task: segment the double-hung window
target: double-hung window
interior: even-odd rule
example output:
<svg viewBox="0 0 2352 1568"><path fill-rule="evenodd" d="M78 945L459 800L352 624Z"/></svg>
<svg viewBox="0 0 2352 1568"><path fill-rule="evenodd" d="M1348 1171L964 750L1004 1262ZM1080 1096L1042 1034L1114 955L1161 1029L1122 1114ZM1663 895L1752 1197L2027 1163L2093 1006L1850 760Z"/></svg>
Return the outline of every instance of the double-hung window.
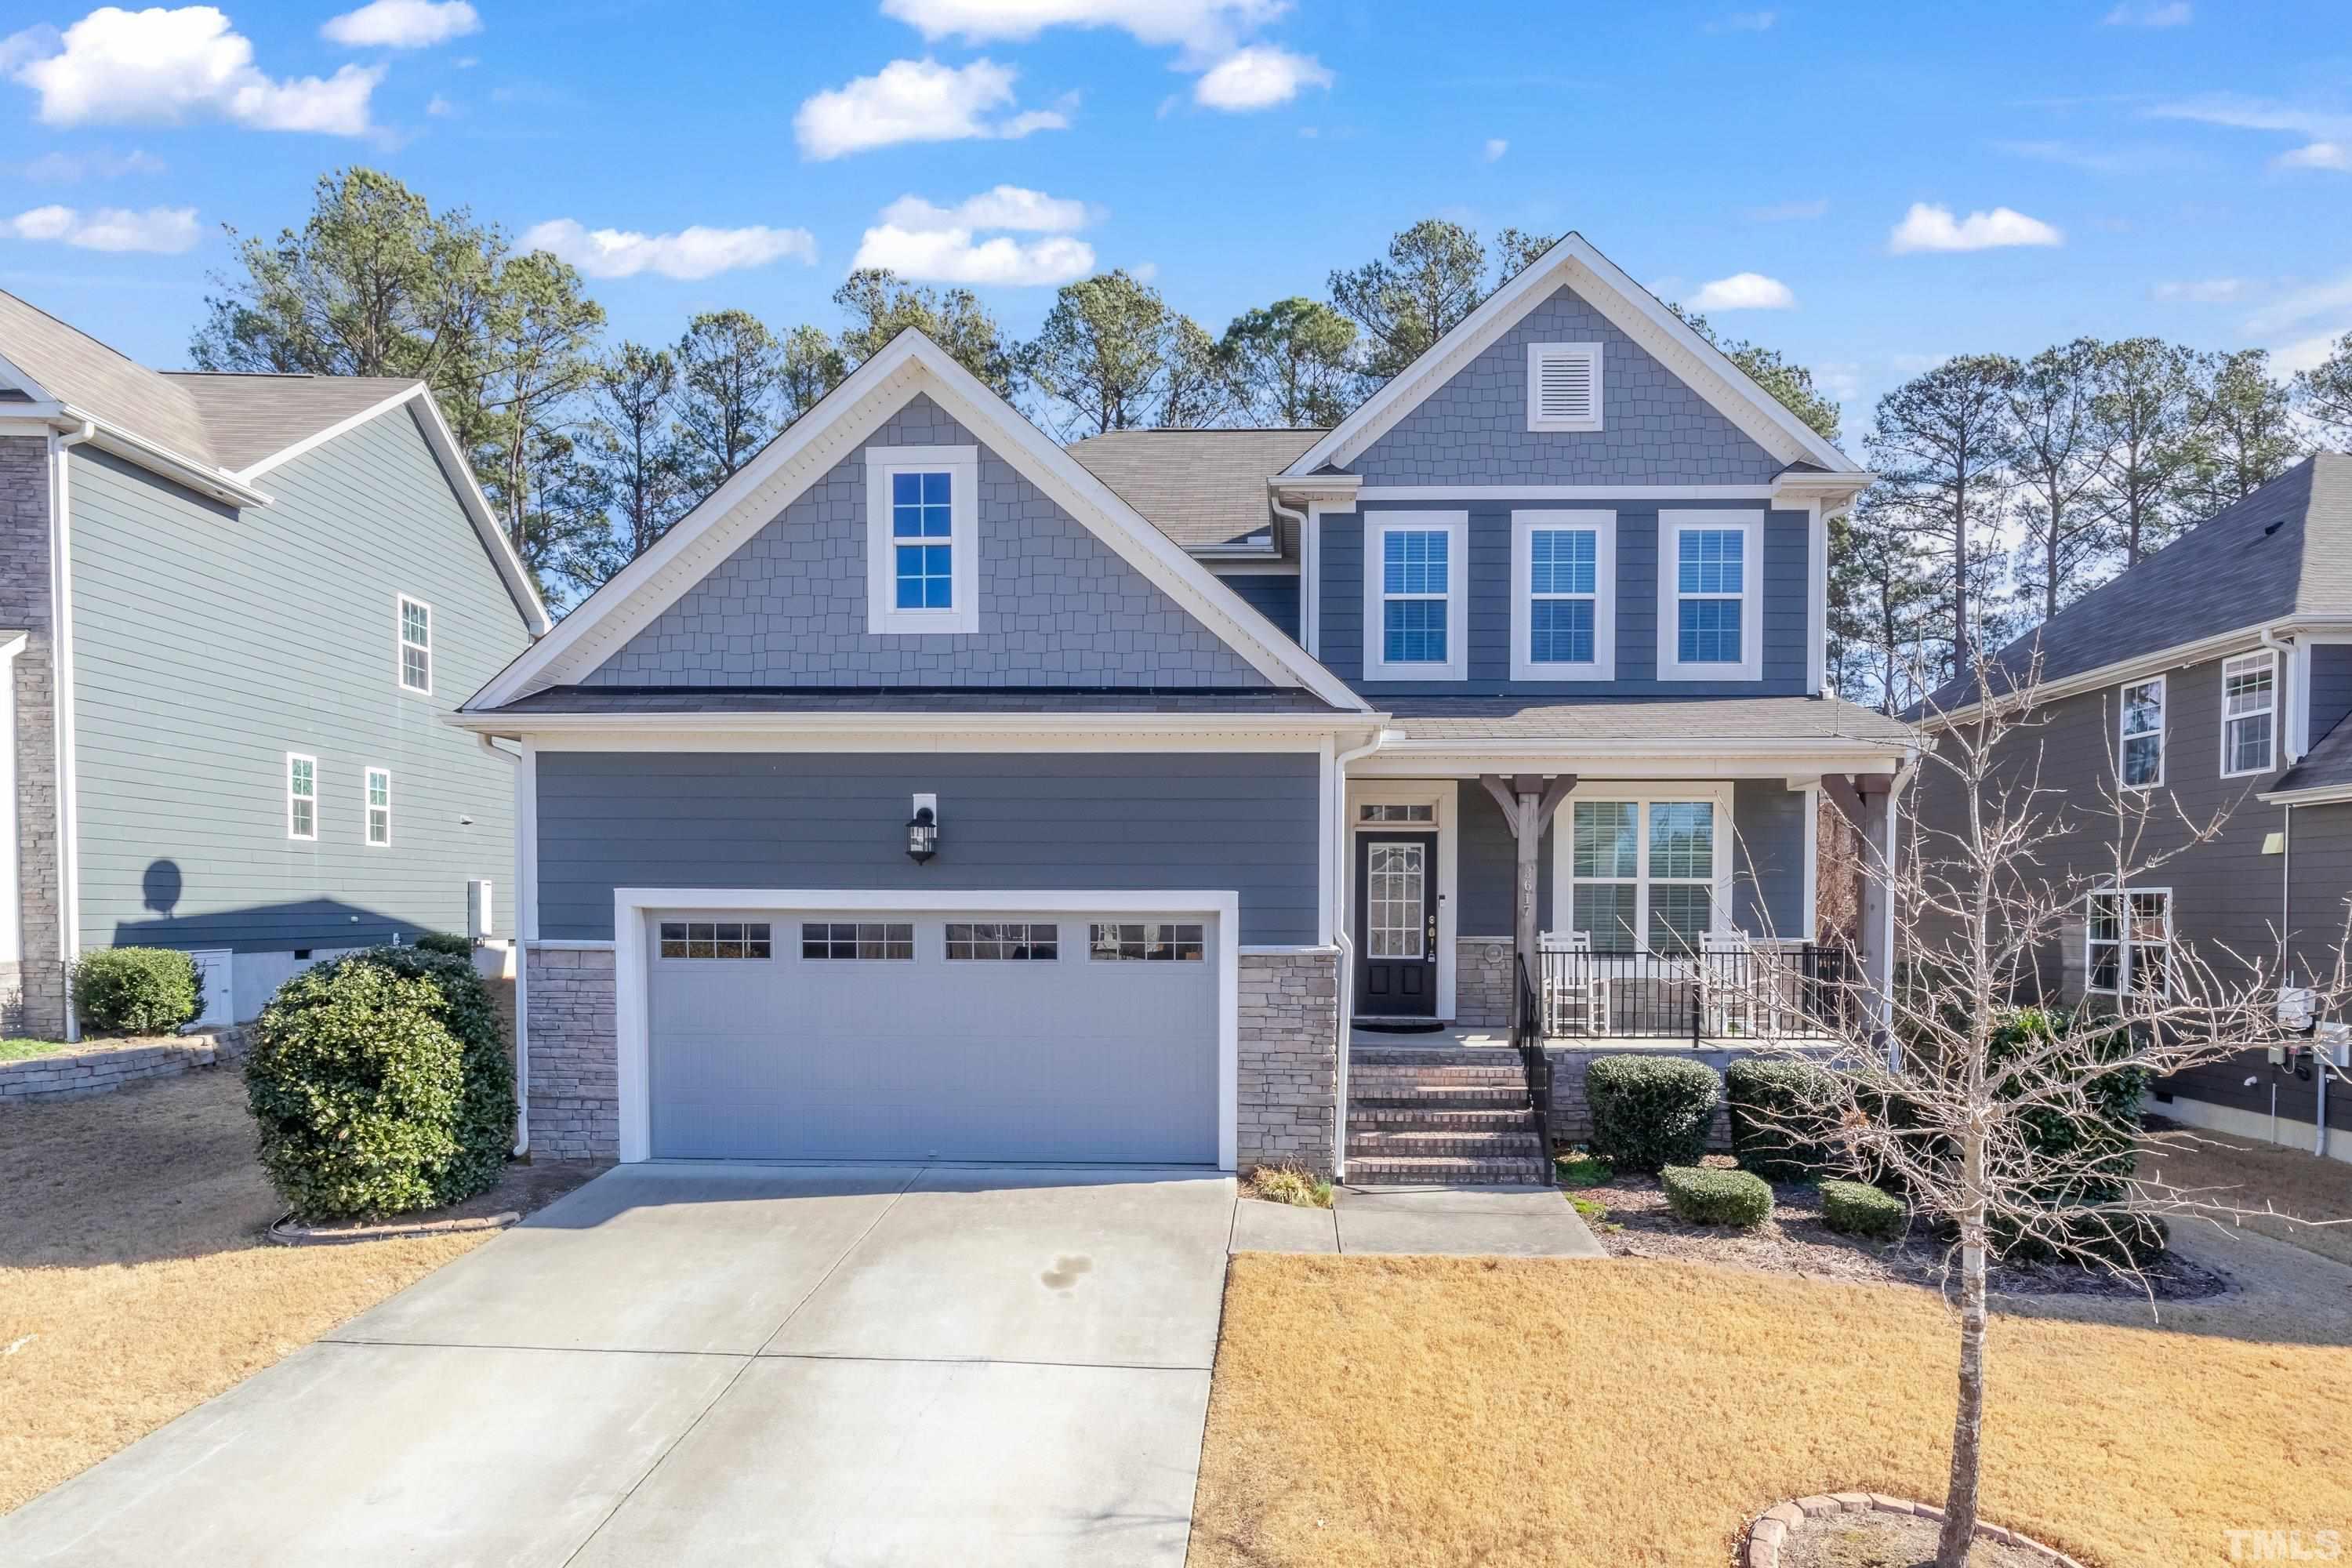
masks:
<svg viewBox="0 0 2352 1568"><path fill-rule="evenodd" d="M2276 655L2267 650L2229 658L2222 664L2222 699L2221 776L2226 777L2266 773L2274 767L2277 696Z"/></svg>
<svg viewBox="0 0 2352 1568"><path fill-rule="evenodd" d="M1522 511L1513 517L1512 679L1518 680L1582 680L1612 679L1614 666L1615 513L1608 511Z"/></svg>
<svg viewBox="0 0 2352 1568"><path fill-rule="evenodd" d="M2162 675L2142 681L2127 683L2121 688L2118 751L2119 781L2125 787L2137 789L2158 787L2164 784L2165 712L2166 681Z"/></svg>
<svg viewBox="0 0 2352 1568"><path fill-rule="evenodd" d="M317 763L314 756L288 752L286 759L286 784L288 837L295 840L315 840L317 837Z"/></svg>
<svg viewBox="0 0 2352 1568"><path fill-rule="evenodd" d="M2161 997L2168 994L2172 921L2170 889L2104 890L2089 894L2086 921L2086 986L2090 991L2114 994L2138 994Z"/></svg>
<svg viewBox="0 0 2352 1568"><path fill-rule="evenodd" d="M879 634L977 632L979 573L977 447L867 447L868 631Z"/></svg>
<svg viewBox="0 0 2352 1568"><path fill-rule="evenodd" d="M389 847L391 843L391 773L385 769L371 767L364 770L364 821L365 841L369 847Z"/></svg>
<svg viewBox="0 0 2352 1568"><path fill-rule="evenodd" d="M1761 608L1763 514L1757 511L1669 510L1660 513L1658 677L1669 680L1761 679Z"/></svg>
<svg viewBox="0 0 2352 1568"><path fill-rule="evenodd" d="M1467 678L1466 622L1466 511L1375 513L1366 529L1364 675L1368 680L1462 680Z"/></svg>
<svg viewBox="0 0 2352 1568"><path fill-rule="evenodd" d="M1587 933L1595 951L1677 952L1696 950L1705 936L1720 929L1728 890L1728 859L1720 840L1728 808L1718 794L1703 798L1576 800L1570 809L1571 830L1567 843L1570 929Z"/></svg>
<svg viewBox="0 0 2352 1568"><path fill-rule="evenodd" d="M424 696L432 693L432 613L430 605L402 595L397 601L399 684L401 689Z"/></svg>

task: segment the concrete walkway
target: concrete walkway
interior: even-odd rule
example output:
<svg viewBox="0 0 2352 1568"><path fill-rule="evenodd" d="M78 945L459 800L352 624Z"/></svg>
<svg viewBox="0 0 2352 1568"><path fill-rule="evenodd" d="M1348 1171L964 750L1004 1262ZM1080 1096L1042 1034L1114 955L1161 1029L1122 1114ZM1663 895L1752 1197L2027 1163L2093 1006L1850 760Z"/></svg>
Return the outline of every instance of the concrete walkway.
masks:
<svg viewBox="0 0 2352 1568"><path fill-rule="evenodd" d="M1234 1251L1602 1258L1606 1253L1558 1189L1535 1186L1341 1186L1334 1193L1334 1208L1321 1211L1243 1198L1236 1208L1233 1245Z"/></svg>
<svg viewBox="0 0 2352 1568"><path fill-rule="evenodd" d="M1235 1198L1233 1180L1200 1173L933 1166L828 1168L676 1163L614 1170L379 1307L0 1521L0 1562L11 1564L1181 1564L1185 1552Z"/></svg>

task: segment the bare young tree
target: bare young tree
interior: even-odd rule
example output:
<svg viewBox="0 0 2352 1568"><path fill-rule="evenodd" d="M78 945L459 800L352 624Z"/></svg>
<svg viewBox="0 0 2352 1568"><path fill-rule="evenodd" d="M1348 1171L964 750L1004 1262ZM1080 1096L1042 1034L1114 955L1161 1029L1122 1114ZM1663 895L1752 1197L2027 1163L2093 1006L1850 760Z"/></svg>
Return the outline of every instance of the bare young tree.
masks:
<svg viewBox="0 0 2352 1568"><path fill-rule="evenodd" d="M2037 672L1974 656L1965 709L1928 716L1936 733L1910 792L1929 796L1901 854L1865 849L1862 875L1890 904L1895 960L1891 980L1851 982L1797 1029L1759 984L1755 1016L1769 1051L1822 1066L1809 1104L1774 1117L1790 1140L1823 1149L1834 1172L1902 1191L1917 1225L1948 1240L1947 1273L1958 1303L1958 1376L1938 1568L1963 1568L1977 1522L1988 1382L1989 1272L1994 1258L2015 1250L2065 1258L2138 1280L2163 1244L2165 1217L2229 1218L2245 1213L2211 1192L2172 1188L2135 1165L2145 1147L2194 1137L2137 1128L2138 1099L2150 1082L2280 1039L2273 1009L2284 961L2261 953L2202 952L2177 938L2162 908L2130 890L2160 867L2218 837L2227 814L2192 818L2167 792L2108 789L2092 817L2042 776ZM2090 950L2099 1006L2065 1011L2020 1005L2046 994L2045 963L2071 937ZM2338 937L2331 973L2295 978L2313 986L2324 1016L2347 999L2346 942ZM2088 836L2101 847L2095 869L2056 870Z"/></svg>

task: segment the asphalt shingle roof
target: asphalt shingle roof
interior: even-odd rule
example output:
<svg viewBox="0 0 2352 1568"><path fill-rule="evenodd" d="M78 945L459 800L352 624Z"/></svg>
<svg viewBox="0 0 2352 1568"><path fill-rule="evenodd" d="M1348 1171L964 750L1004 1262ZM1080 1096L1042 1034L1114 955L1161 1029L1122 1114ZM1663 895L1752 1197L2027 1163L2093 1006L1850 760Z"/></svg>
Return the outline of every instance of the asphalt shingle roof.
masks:
<svg viewBox="0 0 2352 1568"><path fill-rule="evenodd" d="M1837 698L1596 699L1418 697L1371 697L1374 706L1394 715L1394 726L1412 739L1516 739L1609 742L1803 741L1842 739L1901 745L1915 738L1907 724Z"/></svg>
<svg viewBox="0 0 2352 1568"><path fill-rule="evenodd" d="M2045 682L2292 615L2352 612L2352 456L2321 452L2188 531L2177 541L2073 604L1996 655L2001 667L2021 679L2039 648ZM1930 701L1947 710L1973 700L1973 681L1966 676L1946 685Z"/></svg>
<svg viewBox="0 0 2352 1568"><path fill-rule="evenodd" d="M2342 719L2293 766L2270 786L2270 793L2290 792L2352 784L2352 718Z"/></svg>
<svg viewBox="0 0 2352 1568"><path fill-rule="evenodd" d="M1178 544L1189 550L1216 547L1265 531L1274 522L1265 481L1300 458L1325 432L1307 429L1153 429L1113 432L1083 440L1067 448L1071 456Z"/></svg>
<svg viewBox="0 0 2352 1568"><path fill-rule="evenodd" d="M229 473L237 472L416 384L404 378L161 372L141 365L100 342L12 295L0 290L0 357L15 364L51 395L186 458Z"/></svg>

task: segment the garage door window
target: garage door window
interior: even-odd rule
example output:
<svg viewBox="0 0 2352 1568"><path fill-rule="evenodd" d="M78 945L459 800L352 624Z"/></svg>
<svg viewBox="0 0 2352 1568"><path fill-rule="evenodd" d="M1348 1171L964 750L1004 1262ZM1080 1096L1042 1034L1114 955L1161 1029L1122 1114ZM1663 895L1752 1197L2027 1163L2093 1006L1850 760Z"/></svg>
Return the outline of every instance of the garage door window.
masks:
<svg viewBox="0 0 2352 1568"><path fill-rule="evenodd" d="M1052 923L1008 922L949 922L945 928L945 957L950 961L1053 961L1058 959L1058 926Z"/></svg>
<svg viewBox="0 0 2352 1568"><path fill-rule="evenodd" d="M912 960L913 956L913 925L909 922L806 922L802 927L803 958L806 960Z"/></svg>
<svg viewBox="0 0 2352 1568"><path fill-rule="evenodd" d="M667 959L769 959L772 955L772 931L768 923L663 921L660 927L660 956Z"/></svg>
<svg viewBox="0 0 2352 1568"><path fill-rule="evenodd" d="M1204 958L1203 928L1201 923L1122 923L1097 922L1090 927L1090 957L1098 960L1169 962L1198 962Z"/></svg>

